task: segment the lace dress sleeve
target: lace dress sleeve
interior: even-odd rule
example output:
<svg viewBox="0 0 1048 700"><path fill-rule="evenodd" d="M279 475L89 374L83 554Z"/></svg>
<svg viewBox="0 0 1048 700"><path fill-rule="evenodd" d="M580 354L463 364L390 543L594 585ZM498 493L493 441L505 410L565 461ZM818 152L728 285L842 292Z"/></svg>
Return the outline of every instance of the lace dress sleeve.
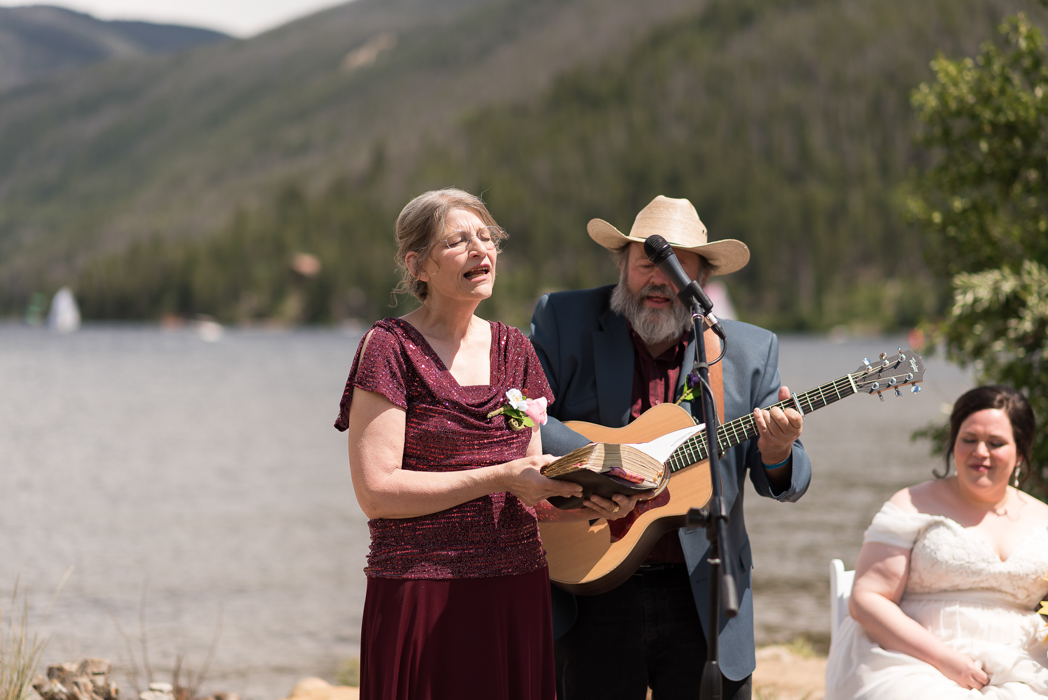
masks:
<svg viewBox="0 0 1048 700"><path fill-rule="evenodd" d="M918 537L934 520L935 516L919 513L907 513L891 502L886 502L874 517L870 526L865 532L863 542L876 542L911 550Z"/></svg>

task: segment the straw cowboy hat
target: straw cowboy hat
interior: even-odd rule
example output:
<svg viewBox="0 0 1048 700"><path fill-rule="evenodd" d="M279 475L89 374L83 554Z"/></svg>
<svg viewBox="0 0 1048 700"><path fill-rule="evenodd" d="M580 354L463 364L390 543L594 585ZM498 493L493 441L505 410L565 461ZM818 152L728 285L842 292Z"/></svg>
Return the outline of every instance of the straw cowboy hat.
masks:
<svg viewBox="0 0 1048 700"><path fill-rule="evenodd" d="M587 227L590 237L600 245L612 251L617 251L632 242L643 243L650 235L662 235L672 247L697 253L709 262L711 274L723 275L739 270L747 264L750 256L748 247L740 241L729 238L707 243L707 230L700 220L694 207L688 199L674 199L659 195L638 213L629 236L624 235L612 225L601 219L592 219Z"/></svg>

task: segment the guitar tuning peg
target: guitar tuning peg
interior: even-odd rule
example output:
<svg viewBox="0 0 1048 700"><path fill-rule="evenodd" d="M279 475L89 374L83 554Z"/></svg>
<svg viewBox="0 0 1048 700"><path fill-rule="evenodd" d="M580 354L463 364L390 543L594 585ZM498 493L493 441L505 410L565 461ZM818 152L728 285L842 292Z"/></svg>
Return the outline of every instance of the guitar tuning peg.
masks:
<svg viewBox="0 0 1048 700"><path fill-rule="evenodd" d="M871 364L869 359L864 357L863 362L867 369L871 369Z"/></svg>
<svg viewBox="0 0 1048 700"><path fill-rule="evenodd" d="M898 351L898 361L901 362L905 362L906 358L901 348L899 348Z"/></svg>
<svg viewBox="0 0 1048 700"><path fill-rule="evenodd" d="M880 403L884 403L885 399L884 398L883 393L878 393L878 398L879 396Z"/></svg>
<svg viewBox="0 0 1048 700"><path fill-rule="evenodd" d="M887 355L886 353L882 352L881 354L880 352L879 358L882 360L886 359Z"/></svg>
<svg viewBox="0 0 1048 700"><path fill-rule="evenodd" d="M897 379L895 377L891 377L887 382L889 386L893 386L897 383Z"/></svg>
<svg viewBox="0 0 1048 700"><path fill-rule="evenodd" d="M911 389L911 393L915 394L920 393L921 389L922 388L918 385L913 385Z"/></svg>
<svg viewBox="0 0 1048 700"><path fill-rule="evenodd" d="M894 392L895 390L895 395L900 398L901 398L901 391L899 387L895 387Z"/></svg>

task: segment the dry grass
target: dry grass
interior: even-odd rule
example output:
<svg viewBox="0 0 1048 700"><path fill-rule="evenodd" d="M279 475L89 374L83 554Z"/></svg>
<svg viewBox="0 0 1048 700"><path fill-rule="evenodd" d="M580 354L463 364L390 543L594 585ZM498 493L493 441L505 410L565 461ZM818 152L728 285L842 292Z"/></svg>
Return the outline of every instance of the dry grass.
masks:
<svg viewBox="0 0 1048 700"><path fill-rule="evenodd" d="M0 700L27 700L34 693L31 683L47 642L28 632L28 605L26 595L22 594L21 613L17 619L13 616L18 607L18 586L17 582L12 596L11 613L6 616L0 608Z"/></svg>
<svg viewBox="0 0 1048 700"><path fill-rule="evenodd" d="M144 673L146 687L156 679L150 658L146 619L148 588L148 582L144 582L140 599L139 614L140 629L138 643L140 647L143 669L139 668L139 659L135 654L133 640L123 629L115 616L113 622L124 641L128 656L126 677L133 690L133 697L137 697L143 690L140 674ZM222 630L222 610L220 606L218 612L214 634L205 658L199 670L195 670L186 663L187 653L180 649L176 654L175 663L171 673L170 683L175 690L176 698L194 699L200 696L201 689L214 658Z"/></svg>

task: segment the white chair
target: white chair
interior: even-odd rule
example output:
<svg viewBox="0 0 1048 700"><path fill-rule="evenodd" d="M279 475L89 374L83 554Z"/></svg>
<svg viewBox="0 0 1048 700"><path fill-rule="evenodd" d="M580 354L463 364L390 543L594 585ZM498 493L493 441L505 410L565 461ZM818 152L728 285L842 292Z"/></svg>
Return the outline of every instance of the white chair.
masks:
<svg viewBox="0 0 1048 700"><path fill-rule="evenodd" d="M842 560L838 559L833 559L830 564L831 608L830 612L831 616L831 638L845 618L849 616L848 605L855 572L851 570L845 570Z"/></svg>

